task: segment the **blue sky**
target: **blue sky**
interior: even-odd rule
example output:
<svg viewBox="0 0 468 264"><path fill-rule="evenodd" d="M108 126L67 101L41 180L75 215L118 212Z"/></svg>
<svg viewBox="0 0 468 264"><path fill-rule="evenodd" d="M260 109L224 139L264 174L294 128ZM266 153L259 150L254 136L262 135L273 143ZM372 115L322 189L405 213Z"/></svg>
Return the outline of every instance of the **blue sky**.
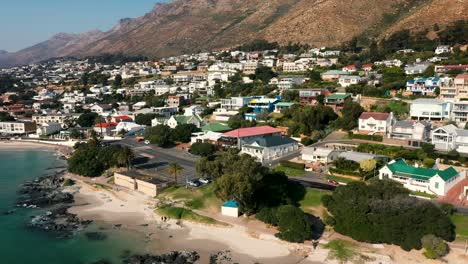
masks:
<svg viewBox="0 0 468 264"><path fill-rule="evenodd" d="M128 17L132 18L141 16L150 11L157 2L165 2L161 0L2 0L0 4L0 50L5 50L13 52L40 42L46 40L57 33L63 32L70 33L80 33L95 29L105 30L109 30L119 19Z"/></svg>

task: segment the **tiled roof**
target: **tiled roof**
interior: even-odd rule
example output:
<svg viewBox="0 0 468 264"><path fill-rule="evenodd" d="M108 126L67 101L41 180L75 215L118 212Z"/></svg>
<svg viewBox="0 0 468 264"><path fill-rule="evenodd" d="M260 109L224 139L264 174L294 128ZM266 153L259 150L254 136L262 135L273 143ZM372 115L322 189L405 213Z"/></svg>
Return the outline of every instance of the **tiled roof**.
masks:
<svg viewBox="0 0 468 264"><path fill-rule="evenodd" d="M368 119L372 117L373 119L378 120L382 120L384 121L388 119L390 115L389 113L371 112L363 112L359 118L360 119Z"/></svg>
<svg viewBox="0 0 468 264"><path fill-rule="evenodd" d="M111 122L109 123L102 123L96 124L96 126L94 127L101 128L114 127L118 125L116 122Z"/></svg>
<svg viewBox="0 0 468 264"><path fill-rule="evenodd" d="M445 181L446 181L459 174L452 166L444 170L439 170L427 168L419 168L412 166L408 165L404 160L399 159L394 162L386 166L395 174L405 177L413 178L415 179L428 181L431 178L438 175Z"/></svg>
<svg viewBox="0 0 468 264"><path fill-rule="evenodd" d="M247 137L265 135L277 133L281 133L280 132L279 130L269 126L260 126L258 127L242 128L231 131L223 134L223 136L228 137L236 138L243 137Z"/></svg>

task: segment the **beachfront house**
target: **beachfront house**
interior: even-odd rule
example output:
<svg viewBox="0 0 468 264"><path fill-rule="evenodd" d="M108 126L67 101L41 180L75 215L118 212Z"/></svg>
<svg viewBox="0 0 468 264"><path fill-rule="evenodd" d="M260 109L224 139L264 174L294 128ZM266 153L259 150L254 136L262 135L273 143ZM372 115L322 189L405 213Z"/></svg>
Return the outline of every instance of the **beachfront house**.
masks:
<svg viewBox="0 0 468 264"><path fill-rule="evenodd" d="M453 167L449 167L445 170L441 170L429 168L423 168L416 166L410 166L403 159L398 159L390 162L379 170L379 179L384 180L386 179L396 181L402 184L406 188L412 191L438 195L443 196L455 185L466 177L466 172L458 173Z"/></svg>

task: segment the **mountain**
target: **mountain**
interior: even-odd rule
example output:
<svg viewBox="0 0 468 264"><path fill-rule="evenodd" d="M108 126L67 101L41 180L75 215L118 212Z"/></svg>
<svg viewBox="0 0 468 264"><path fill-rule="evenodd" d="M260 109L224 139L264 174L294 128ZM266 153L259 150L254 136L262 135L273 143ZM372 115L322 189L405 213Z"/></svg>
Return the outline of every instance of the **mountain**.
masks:
<svg viewBox="0 0 468 264"><path fill-rule="evenodd" d="M82 34L58 34L49 40L18 52L0 55L0 66L6 64L13 65L39 61L50 57L95 55L105 53L123 53L131 55L145 55L151 57L160 57L198 51L233 47L255 39L264 39L281 43L295 42L306 43L316 46L328 46L341 44L356 36L384 37L399 30L406 29L420 31L431 28L436 22L441 28L457 20L468 19L467 0L461 0L324 0L175 0L162 4L157 4L153 10L141 17L133 19L122 19L108 32L95 31Z"/></svg>

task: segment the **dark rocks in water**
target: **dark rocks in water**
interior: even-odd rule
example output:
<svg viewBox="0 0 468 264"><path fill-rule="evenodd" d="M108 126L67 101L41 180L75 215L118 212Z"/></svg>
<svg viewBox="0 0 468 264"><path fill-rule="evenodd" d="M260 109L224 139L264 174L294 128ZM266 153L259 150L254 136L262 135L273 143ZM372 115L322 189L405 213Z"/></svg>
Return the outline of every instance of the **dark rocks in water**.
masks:
<svg viewBox="0 0 468 264"><path fill-rule="evenodd" d="M85 235L88 240L93 241L99 241L107 239L107 235L105 233L99 232L86 232Z"/></svg>
<svg viewBox="0 0 468 264"><path fill-rule="evenodd" d="M174 251L169 253L160 255L133 255L124 259L123 262L125 264L192 264L199 260L200 258L199 254L194 251Z"/></svg>
<svg viewBox="0 0 468 264"><path fill-rule="evenodd" d="M60 187L62 186L63 182L63 178L57 175L52 176L39 178L31 182L27 182L23 184L18 192L20 196L17 200L17 207L26 207L30 208L41 207L46 207L58 204L62 204L65 203L70 204L74 202L73 194L67 193L63 193Z"/></svg>
<svg viewBox="0 0 468 264"><path fill-rule="evenodd" d="M15 209L11 209L13 210L9 210L3 213L4 215L8 215L12 214L17 210Z"/></svg>

